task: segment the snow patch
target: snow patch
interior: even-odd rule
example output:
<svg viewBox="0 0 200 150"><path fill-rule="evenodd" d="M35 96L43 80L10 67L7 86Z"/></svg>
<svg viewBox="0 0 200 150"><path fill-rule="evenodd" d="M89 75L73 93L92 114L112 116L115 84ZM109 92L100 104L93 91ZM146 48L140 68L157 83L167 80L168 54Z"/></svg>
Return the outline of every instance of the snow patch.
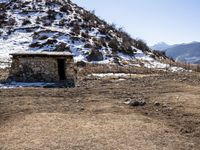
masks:
<svg viewBox="0 0 200 150"><path fill-rule="evenodd" d="M102 77L100 78L105 77L123 77L130 76L130 74L122 73L94 73L87 76L92 77L90 76L95 77Z"/></svg>
<svg viewBox="0 0 200 150"><path fill-rule="evenodd" d="M12 0L0 0L0 3L8 3Z"/></svg>
<svg viewBox="0 0 200 150"><path fill-rule="evenodd" d="M17 52L22 52L28 50L29 46L30 41L31 43L32 37L32 33L20 32L16 32L18 31L14 32L14 33L7 37L0 37L0 68L4 68L8 66L11 60L10 59L11 56L8 54L12 53Z"/></svg>
<svg viewBox="0 0 200 150"><path fill-rule="evenodd" d="M0 89L9 89L16 88L31 87L40 87L51 86L55 85L55 83L51 83L37 82L32 83L18 82L10 82L12 83L0 84Z"/></svg>

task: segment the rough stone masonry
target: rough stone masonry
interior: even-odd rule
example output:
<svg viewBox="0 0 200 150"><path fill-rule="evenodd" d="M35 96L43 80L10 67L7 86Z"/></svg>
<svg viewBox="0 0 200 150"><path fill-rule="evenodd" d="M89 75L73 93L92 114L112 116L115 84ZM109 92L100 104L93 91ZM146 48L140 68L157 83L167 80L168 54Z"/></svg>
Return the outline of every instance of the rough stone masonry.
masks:
<svg viewBox="0 0 200 150"><path fill-rule="evenodd" d="M74 66L74 62L73 57L70 53L66 52L25 52L23 53L15 53L11 54L12 56L12 62L8 80L10 81L23 82L65 82L69 84L71 84L75 83L76 76L76 72Z"/></svg>

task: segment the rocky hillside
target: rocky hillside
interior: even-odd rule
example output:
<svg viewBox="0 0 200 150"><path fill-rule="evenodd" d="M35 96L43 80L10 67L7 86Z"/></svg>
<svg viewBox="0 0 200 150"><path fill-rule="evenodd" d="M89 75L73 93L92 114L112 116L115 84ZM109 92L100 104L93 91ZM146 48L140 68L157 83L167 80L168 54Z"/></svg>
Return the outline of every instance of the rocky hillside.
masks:
<svg viewBox="0 0 200 150"><path fill-rule="evenodd" d="M8 65L10 61L9 53L15 52L26 51L70 51L74 56L75 62L84 61L94 63L121 63L128 62L133 65L157 68L166 68L167 64L162 63L162 60L168 59L167 57L151 50L143 41L132 39L127 33L120 29L116 29L114 25L110 25L103 20L98 18L94 13L87 11L68 0L0 0L0 57L1 67L4 67Z"/></svg>

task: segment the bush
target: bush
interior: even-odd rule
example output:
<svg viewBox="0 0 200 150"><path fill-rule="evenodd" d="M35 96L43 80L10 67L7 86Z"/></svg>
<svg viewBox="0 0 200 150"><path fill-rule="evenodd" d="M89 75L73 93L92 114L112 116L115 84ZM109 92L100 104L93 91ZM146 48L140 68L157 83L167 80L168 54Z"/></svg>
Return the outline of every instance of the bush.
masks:
<svg viewBox="0 0 200 150"><path fill-rule="evenodd" d="M0 3L0 11L4 11L6 8L6 4L4 3Z"/></svg>
<svg viewBox="0 0 200 150"><path fill-rule="evenodd" d="M45 5L50 6L54 5L55 4L61 5L62 3L58 0L46 0L45 3ZM70 0L68 0L68 1L69 1Z"/></svg>
<svg viewBox="0 0 200 150"><path fill-rule="evenodd" d="M33 48L42 46L39 44L41 43L36 42L29 45L29 47Z"/></svg>
<svg viewBox="0 0 200 150"><path fill-rule="evenodd" d="M79 41L80 39L80 38L76 36L72 36L70 37L73 43L76 41Z"/></svg>
<svg viewBox="0 0 200 150"><path fill-rule="evenodd" d="M139 49L145 51L150 51L150 49L144 41L140 39L136 40L135 41L135 45L134 46Z"/></svg>
<svg viewBox="0 0 200 150"><path fill-rule="evenodd" d="M3 33L2 30L1 32L0 30L0 37Z"/></svg>
<svg viewBox="0 0 200 150"><path fill-rule="evenodd" d="M119 45L117 40L116 39L112 39L108 44L109 47L115 50L118 50L119 47L117 46Z"/></svg>
<svg viewBox="0 0 200 150"><path fill-rule="evenodd" d="M89 12L85 11L83 14L83 19L85 22L89 22L97 19L97 17L93 14Z"/></svg>
<svg viewBox="0 0 200 150"><path fill-rule="evenodd" d="M61 19L59 22L59 26L64 26L66 21L65 19Z"/></svg>
<svg viewBox="0 0 200 150"><path fill-rule="evenodd" d="M80 30L81 30L79 26L78 25L74 25L74 27L70 30L76 34L74 35L79 35L80 34Z"/></svg>
<svg viewBox="0 0 200 150"><path fill-rule="evenodd" d="M127 46L125 45L124 47L120 47L119 51L125 54L132 55L134 55L134 51L131 46Z"/></svg>
<svg viewBox="0 0 200 150"><path fill-rule="evenodd" d="M61 43L57 45L55 49L55 51L62 52L66 51L71 52L70 49L71 48L64 43Z"/></svg>
<svg viewBox="0 0 200 150"><path fill-rule="evenodd" d="M44 40L48 38L49 37L45 35L41 35L43 36L39 37L39 40Z"/></svg>
<svg viewBox="0 0 200 150"><path fill-rule="evenodd" d="M81 36L84 38L88 39L89 37L88 33L82 32L81 31Z"/></svg>
<svg viewBox="0 0 200 150"><path fill-rule="evenodd" d="M86 65L87 64L83 61L79 61L76 63L77 67L85 67Z"/></svg>
<svg viewBox="0 0 200 150"><path fill-rule="evenodd" d="M4 13L0 14L0 27L4 27L3 26L6 22L6 15L7 14Z"/></svg>
<svg viewBox="0 0 200 150"><path fill-rule="evenodd" d="M61 13L62 12L64 12L68 14L70 13L68 12L73 10L72 9L70 5L68 4L65 5L60 8Z"/></svg>
<svg viewBox="0 0 200 150"><path fill-rule="evenodd" d="M86 43L84 46L84 48L92 48L92 45L90 43Z"/></svg>
<svg viewBox="0 0 200 150"><path fill-rule="evenodd" d="M51 10L51 9L47 11L48 17L47 15L48 19L53 20L57 19L56 18L57 12L53 10Z"/></svg>
<svg viewBox="0 0 200 150"><path fill-rule="evenodd" d="M198 64L196 68L196 72L200 72L200 65Z"/></svg>
<svg viewBox="0 0 200 150"><path fill-rule="evenodd" d="M57 43L57 40L55 39L48 39L46 43L45 44L49 45Z"/></svg>
<svg viewBox="0 0 200 150"><path fill-rule="evenodd" d="M24 19L22 23L22 25L26 25L31 24L31 21L27 19Z"/></svg>
<svg viewBox="0 0 200 150"><path fill-rule="evenodd" d="M6 23L6 25L11 26L15 25L16 24L16 20L14 18L10 18Z"/></svg>

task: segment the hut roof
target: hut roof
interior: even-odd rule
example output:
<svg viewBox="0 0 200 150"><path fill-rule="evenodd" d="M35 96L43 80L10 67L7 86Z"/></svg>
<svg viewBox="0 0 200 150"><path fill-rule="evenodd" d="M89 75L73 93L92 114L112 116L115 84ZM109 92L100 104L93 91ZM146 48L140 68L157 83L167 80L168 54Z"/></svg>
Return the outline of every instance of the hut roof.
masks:
<svg viewBox="0 0 200 150"><path fill-rule="evenodd" d="M47 51L40 52L26 51L28 52L23 52L13 53L9 54L15 57L70 57L68 56L72 57L73 55L69 52L45 52Z"/></svg>

